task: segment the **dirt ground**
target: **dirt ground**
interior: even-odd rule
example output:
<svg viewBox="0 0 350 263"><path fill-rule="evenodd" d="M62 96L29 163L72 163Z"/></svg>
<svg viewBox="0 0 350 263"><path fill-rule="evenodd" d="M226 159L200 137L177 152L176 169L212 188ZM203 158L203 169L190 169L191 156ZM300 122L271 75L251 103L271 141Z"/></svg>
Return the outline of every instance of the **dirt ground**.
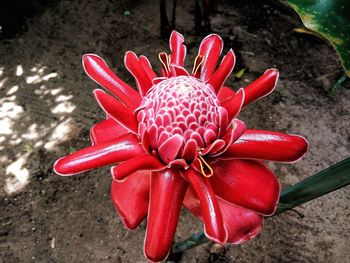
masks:
<svg viewBox="0 0 350 263"><path fill-rule="evenodd" d="M0 262L145 262L142 251L146 222L134 231L126 231L109 198L110 175L107 167L71 177L62 178L52 173L52 165L57 158L88 145L89 128L105 116L93 100L92 91L97 86L82 72L81 54L92 52L102 56L125 81L134 85L134 81L123 66L123 54L128 50L147 55L155 68L159 68L157 53L168 50L167 43L159 37L158 1L92 1L71 0L67 1L55 1L26 21L26 28L14 37L0 40ZM269 96L246 108L240 117L250 128L274 130L304 135L309 141L311 147L303 160L295 164L269 164L277 174L284 188L349 156L350 152L350 90L348 86L332 93L333 84L343 73L334 50L323 41L312 36L295 33L293 29L301 26L298 17L286 8L271 1L246 1L219 1L217 14L211 18L212 31L220 34L225 42L225 51L232 47L238 57L235 72L243 68L247 69L242 79L229 78L228 85L236 89L247 84L272 66L281 70L281 76L277 90ZM228 246L226 252L218 256L210 254L210 243L185 252L179 262L350 262L350 187L346 187L288 212L266 220L263 230L257 238L240 246ZM177 29L185 35L188 51L187 64L190 68L202 37L194 35L193 11L195 1L180 0L177 9ZM175 240L184 239L190 233L200 230L202 226L192 215L183 209ZM127 16L123 14L127 10L131 13Z"/></svg>

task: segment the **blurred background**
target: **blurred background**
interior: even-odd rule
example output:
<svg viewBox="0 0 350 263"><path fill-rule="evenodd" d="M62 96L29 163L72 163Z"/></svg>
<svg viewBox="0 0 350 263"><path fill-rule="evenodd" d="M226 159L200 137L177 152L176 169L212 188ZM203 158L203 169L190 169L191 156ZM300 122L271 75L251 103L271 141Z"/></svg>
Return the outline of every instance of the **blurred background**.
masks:
<svg viewBox="0 0 350 263"><path fill-rule="evenodd" d="M184 34L188 52L185 66L191 70L201 39L210 32L218 33L225 42L224 53L233 48L237 58L235 69L226 84L236 90L245 86L272 66L280 70L280 80L275 92L245 109L239 117L251 128L273 130L303 135L309 140L310 150L302 160L295 164L268 164L276 173L284 188L349 156L350 152L350 84L344 81L343 87L334 89L334 85L344 73L338 56L330 44L316 36L294 31L303 25L294 10L277 1L221 1L217 1L206 10L201 1L175 1L55 0L43 0L27 1L13 0L0 2L0 242L0 262L145 262L142 251L145 222L135 231L126 231L109 198L110 177L108 168L96 170L72 177L60 177L52 173L52 165L57 158L89 145L89 128L105 116L93 100L92 91L97 85L84 74L81 64L81 55L94 52L104 58L121 79L135 87L134 81L123 65L123 56L127 50L146 55L156 71L160 72L160 64L157 59L159 52L169 52L167 37L173 28ZM350 189L347 187L301 206L296 209L266 220L264 229L257 238L239 246L227 246L226 250L215 253L210 243L185 252L177 262L350 262L350 253L348 246L350 239ZM201 223L183 209L175 240L185 239L190 233L201 230Z"/></svg>

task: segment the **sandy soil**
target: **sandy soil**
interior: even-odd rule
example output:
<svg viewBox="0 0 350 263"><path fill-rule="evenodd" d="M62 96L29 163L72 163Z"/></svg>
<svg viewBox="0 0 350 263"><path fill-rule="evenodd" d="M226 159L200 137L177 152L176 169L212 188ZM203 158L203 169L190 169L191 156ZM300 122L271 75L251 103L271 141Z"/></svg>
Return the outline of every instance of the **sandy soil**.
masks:
<svg viewBox="0 0 350 263"><path fill-rule="evenodd" d="M115 1L72 1L56 1L41 12L27 21L27 29L13 38L0 41L0 214L0 262L145 262L142 251L145 222L133 233L124 228L109 199L110 176L107 168L72 177L62 178L52 173L53 162L59 157L90 144L88 138L89 128L104 116L97 106L91 93L96 86L83 72L81 65L81 54L92 52L101 55L127 83L135 84L123 65L123 54L128 50L147 55L154 66L158 68L157 54L168 48L166 42L159 38L158 1L134 1L130 3ZM270 1L256 3L249 1L219 2L217 15L212 18L212 29L225 39L225 49L234 48L238 62L235 72L243 68L248 68L241 81L230 77L228 84L236 89L245 85L263 73L266 68L275 67L281 70L281 78L276 92L245 109L240 117L251 128L269 129L304 135L310 141L310 150L303 160L296 164L269 164L275 171L284 187L294 183L349 156L350 152L350 89L346 88L331 93L332 84L343 73L334 49L315 37L293 33L293 28L302 26L297 17L285 8ZM226 253L217 256L210 254L210 243L184 253L179 262L350 262L350 231L349 215L350 188L347 187L297 208L298 213L291 211L266 220L265 227L257 238L243 245L227 247ZM191 65L202 37L193 35L193 1L178 1L177 29L185 35L189 53L187 63ZM201 224L184 209L179 224L176 239L181 240L190 233L201 229ZM126 9L130 11L130 16L123 15Z"/></svg>

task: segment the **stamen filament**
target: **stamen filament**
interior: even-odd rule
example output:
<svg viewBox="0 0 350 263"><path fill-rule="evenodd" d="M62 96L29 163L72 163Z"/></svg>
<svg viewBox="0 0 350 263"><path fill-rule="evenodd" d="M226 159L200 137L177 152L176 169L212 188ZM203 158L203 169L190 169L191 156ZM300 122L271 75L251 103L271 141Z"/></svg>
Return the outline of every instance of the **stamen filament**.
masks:
<svg viewBox="0 0 350 263"><path fill-rule="evenodd" d="M214 172L210 165L205 161L203 157L199 156L198 159L200 164L201 172L204 177L208 178L212 176L213 176ZM205 169L206 167L209 171L209 173L206 173Z"/></svg>
<svg viewBox="0 0 350 263"><path fill-rule="evenodd" d="M159 57L158 55L160 61L162 65L162 67L165 71L167 75L170 73L169 60L168 55L164 52L159 53Z"/></svg>
<svg viewBox="0 0 350 263"><path fill-rule="evenodd" d="M195 59L194 62L194 66L192 72L192 76L196 77L200 77L199 76L198 72L201 67L201 66L204 61L204 57L202 55L198 55Z"/></svg>

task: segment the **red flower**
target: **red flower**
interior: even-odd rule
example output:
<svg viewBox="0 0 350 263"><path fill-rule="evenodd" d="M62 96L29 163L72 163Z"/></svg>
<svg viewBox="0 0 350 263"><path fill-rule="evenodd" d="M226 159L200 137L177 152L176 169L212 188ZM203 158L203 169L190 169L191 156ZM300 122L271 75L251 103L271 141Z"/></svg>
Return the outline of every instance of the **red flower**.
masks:
<svg viewBox="0 0 350 263"><path fill-rule="evenodd" d="M183 36L175 31L170 36L171 55L160 53L159 58L162 64L162 77L157 76L146 57L128 51L125 56L125 65L136 81L138 93L115 75L101 58L92 54L83 55L83 65L86 72L93 80L108 90L110 95L99 89L94 90L95 98L107 115L105 120L92 127L90 136L93 145L58 160L53 168L59 175L72 175L98 167L119 163L111 169L113 178L111 190L111 196L116 209L126 226L131 229L135 229L147 215L148 220L144 248L145 255L149 260L159 261L165 258L169 252L176 229L182 204L204 222L204 230L208 238L216 242L239 244L256 236L262 227L263 217L274 213L280 195L280 186L274 174L264 165L263 160L290 162L298 160L307 151L307 142L303 137L268 131L246 129L245 124L236 118L242 107L270 93L275 88L279 73L276 69L269 69L258 79L236 93L222 85L233 70L235 59L234 53L231 49L223 58L220 66L216 68L223 46L222 38L214 34L208 36L202 41L191 75L183 68L186 51Z"/></svg>

